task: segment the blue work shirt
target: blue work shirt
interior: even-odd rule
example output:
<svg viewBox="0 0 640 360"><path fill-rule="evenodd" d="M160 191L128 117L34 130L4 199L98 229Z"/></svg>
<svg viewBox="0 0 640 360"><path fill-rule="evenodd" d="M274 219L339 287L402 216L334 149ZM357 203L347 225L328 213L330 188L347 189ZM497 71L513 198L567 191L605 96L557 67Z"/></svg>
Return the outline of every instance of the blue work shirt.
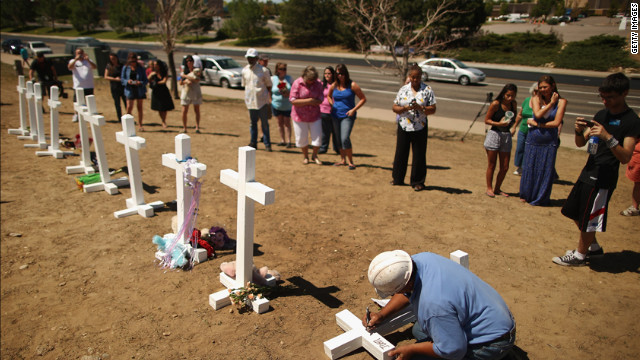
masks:
<svg viewBox="0 0 640 360"><path fill-rule="evenodd" d="M432 338L434 352L439 356L446 359L462 359L467 351L468 344L479 344L495 340L509 331L514 327L514 321L508 307L496 290L467 269L451 260L432 253L425 252L411 256L416 265L416 276L413 290L409 298L423 332Z"/></svg>

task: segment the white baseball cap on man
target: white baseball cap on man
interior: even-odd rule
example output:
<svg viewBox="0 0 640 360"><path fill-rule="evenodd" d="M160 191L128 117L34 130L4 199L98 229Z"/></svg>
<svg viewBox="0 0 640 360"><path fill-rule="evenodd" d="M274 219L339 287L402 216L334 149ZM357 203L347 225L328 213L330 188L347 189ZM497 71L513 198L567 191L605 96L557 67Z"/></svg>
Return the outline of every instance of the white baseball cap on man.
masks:
<svg viewBox="0 0 640 360"><path fill-rule="evenodd" d="M400 250L394 250L381 253L372 260L368 270L368 279L375 289L378 295L383 298L389 297L403 289L407 284L411 278L413 267L413 263L411 257L407 252Z"/></svg>
<svg viewBox="0 0 640 360"><path fill-rule="evenodd" d="M252 57L257 57L259 56L258 51L254 48L249 48L246 53L245 56L245 58Z"/></svg>

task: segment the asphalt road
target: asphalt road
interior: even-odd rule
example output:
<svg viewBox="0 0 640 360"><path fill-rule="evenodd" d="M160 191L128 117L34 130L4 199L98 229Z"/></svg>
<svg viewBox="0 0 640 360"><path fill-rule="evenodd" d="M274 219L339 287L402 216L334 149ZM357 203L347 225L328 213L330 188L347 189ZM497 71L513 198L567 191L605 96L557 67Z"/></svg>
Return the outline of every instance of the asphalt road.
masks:
<svg viewBox="0 0 640 360"><path fill-rule="evenodd" d="M428 82L436 94L438 115L467 122L473 121L481 110L486 111L485 103L490 93L494 98L506 83L512 82L518 86L519 92L517 98L519 105L528 95L528 90L532 83L545 73L543 69L539 71L525 71L512 66L503 69L481 68L487 75L485 82L476 85L462 86L456 83L438 82ZM318 55L300 52L294 53L272 53L269 65L272 70L276 62L287 62L290 76L297 78L305 66L311 64L317 67L320 73L328 64L334 66L339 63L347 63L352 79L360 85L367 97L367 107L384 110L389 110L400 86L400 79L392 75L382 73L366 64L363 59L336 54ZM568 100L568 105L563 133L571 133L576 116L590 117L603 107L596 89L606 74L601 77L586 75L554 74L560 94ZM175 54L175 60L178 65L185 54L197 51L202 57L208 54L227 55L235 59L242 65L246 64L244 57L244 50L199 47L195 50L180 46ZM628 103L635 111L640 112L640 79L632 79L632 89L627 99ZM131 47L149 50L165 61L167 57L158 44L145 44L137 43ZM44 40L57 53L63 53L65 40L60 39ZM128 45L119 42L110 43L114 52ZM30 41L29 37L23 36L22 41ZM482 115L477 121L482 121Z"/></svg>

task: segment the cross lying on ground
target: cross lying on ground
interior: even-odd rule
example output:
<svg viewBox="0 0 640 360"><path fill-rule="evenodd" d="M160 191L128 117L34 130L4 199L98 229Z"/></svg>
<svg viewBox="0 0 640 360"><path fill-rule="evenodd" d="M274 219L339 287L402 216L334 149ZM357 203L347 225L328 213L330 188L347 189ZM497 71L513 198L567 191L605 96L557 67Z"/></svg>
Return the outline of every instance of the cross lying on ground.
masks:
<svg viewBox="0 0 640 360"><path fill-rule="evenodd" d="M325 353L329 358L333 360L343 356L363 346L372 356L379 360L390 360L391 358L388 353L396 347L388 342L383 336L395 331L404 326L417 320L411 306L409 305L394 314L392 318L387 319L376 327L372 332L367 331L361 320L348 310L346 309L336 314L336 321L341 328L347 332L324 342L324 347ZM454 261L468 269L469 267L468 254L458 249L457 251L450 253L450 259Z"/></svg>

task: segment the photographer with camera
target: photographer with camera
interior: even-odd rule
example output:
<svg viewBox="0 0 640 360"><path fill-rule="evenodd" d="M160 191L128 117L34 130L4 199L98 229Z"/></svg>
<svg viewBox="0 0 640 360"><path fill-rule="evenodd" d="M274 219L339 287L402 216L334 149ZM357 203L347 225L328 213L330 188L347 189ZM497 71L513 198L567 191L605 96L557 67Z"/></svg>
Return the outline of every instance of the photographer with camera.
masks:
<svg viewBox="0 0 640 360"><path fill-rule="evenodd" d="M436 100L432 89L421 81L422 75L422 69L416 64L412 64L409 69L410 82L400 88L393 105L393 111L397 114L397 141L392 173L393 179L391 185L404 185L404 179L406 174L409 151L412 147L413 157L410 179L410 184L415 191L421 191L425 189L426 171L426 157L428 133L428 116L436 113Z"/></svg>
<svg viewBox="0 0 640 360"><path fill-rule="evenodd" d="M580 232L578 247L574 250L569 250L564 255L551 259L555 264L566 266L584 266L588 258L604 254L596 239L596 232L605 232L607 222L608 204L612 194L617 185L620 163L625 164L631 160L636 142L640 137L640 118L627 104L625 99L629 92L630 81L623 73L617 73L607 76L598 90L605 108L596 113L592 121L581 118L576 118L574 139L577 147L585 146L589 138L596 137L600 142L594 152L589 154L587 162L561 210L562 214L574 221Z"/></svg>
<svg viewBox="0 0 640 360"><path fill-rule="evenodd" d="M68 64L68 69L72 72L74 95L73 102L77 102L75 89L80 88L84 89L84 96L93 95L94 93L94 85L93 70L97 68L97 65L92 61L89 58L82 48L76 48L74 59L70 60ZM76 113L73 118L73 122L78 122Z"/></svg>

